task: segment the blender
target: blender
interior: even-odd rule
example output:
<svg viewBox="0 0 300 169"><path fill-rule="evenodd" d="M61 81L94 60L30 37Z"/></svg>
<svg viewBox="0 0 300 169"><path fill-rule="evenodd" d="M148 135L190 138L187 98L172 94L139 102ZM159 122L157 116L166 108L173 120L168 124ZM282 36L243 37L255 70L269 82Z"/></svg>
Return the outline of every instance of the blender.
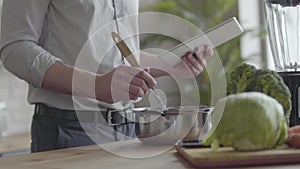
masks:
<svg viewBox="0 0 300 169"><path fill-rule="evenodd" d="M275 65L275 69L282 78L290 90L291 94L292 108L289 125L294 126L300 124L299 98L300 76L300 0L265 0L266 11L269 40L272 52Z"/></svg>

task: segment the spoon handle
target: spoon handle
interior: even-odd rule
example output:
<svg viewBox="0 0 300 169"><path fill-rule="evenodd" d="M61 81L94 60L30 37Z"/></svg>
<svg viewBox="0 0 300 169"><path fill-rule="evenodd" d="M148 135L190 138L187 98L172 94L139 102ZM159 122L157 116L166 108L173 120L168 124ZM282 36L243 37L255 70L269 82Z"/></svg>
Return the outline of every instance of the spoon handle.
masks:
<svg viewBox="0 0 300 169"><path fill-rule="evenodd" d="M128 46L125 42L117 33L113 32L112 31L112 35L111 33L113 39L122 55L131 65L131 66L136 67L140 67L139 63L138 63L129 47ZM154 96L157 101L160 105L162 110L164 110L166 106L164 104L162 99L158 94L153 87L151 88L150 88L153 93Z"/></svg>

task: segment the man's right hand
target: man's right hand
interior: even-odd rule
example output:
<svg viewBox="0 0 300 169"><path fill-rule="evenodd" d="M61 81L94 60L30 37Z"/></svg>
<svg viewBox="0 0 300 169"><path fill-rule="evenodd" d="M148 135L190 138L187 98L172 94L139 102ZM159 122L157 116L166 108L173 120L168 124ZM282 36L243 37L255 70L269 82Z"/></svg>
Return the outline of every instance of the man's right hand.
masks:
<svg viewBox="0 0 300 169"><path fill-rule="evenodd" d="M150 88L156 85L156 81L149 73L150 70L148 68L143 70L144 69L134 67L124 66L120 66L103 75L98 75L96 79L96 84L95 88L96 92L96 99L108 103L115 103L124 100L135 100L146 95L149 89Z"/></svg>

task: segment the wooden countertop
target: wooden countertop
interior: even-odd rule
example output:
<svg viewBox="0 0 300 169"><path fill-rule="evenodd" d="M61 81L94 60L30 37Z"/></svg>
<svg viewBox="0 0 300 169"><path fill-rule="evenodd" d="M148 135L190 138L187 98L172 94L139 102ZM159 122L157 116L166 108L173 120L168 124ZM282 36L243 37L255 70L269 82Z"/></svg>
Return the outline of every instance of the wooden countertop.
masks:
<svg viewBox="0 0 300 169"><path fill-rule="evenodd" d="M136 140L132 140L130 141L120 142L101 145L104 148L118 154L118 155L110 153L96 146L91 146L60 150L16 156L0 158L0 163L1 169L97 169L101 168L112 169L121 169L125 168L136 169L163 169L167 168L178 169L188 169L193 168L180 157L176 153L174 149L163 152L168 149L164 147L146 146ZM287 166L255 167L263 169L269 168L272 169L276 168L281 169L296 169L300 168L300 165L291 165ZM127 158L130 157L145 157L148 156L148 158ZM155 156L149 157L155 154L160 154ZM165 153L158 153L159 151Z"/></svg>
<svg viewBox="0 0 300 169"><path fill-rule="evenodd" d="M1 138L0 139L0 154L10 153L15 152L27 150L29 151L30 149L30 141L31 143L30 133L22 133L24 134L19 134L5 137Z"/></svg>

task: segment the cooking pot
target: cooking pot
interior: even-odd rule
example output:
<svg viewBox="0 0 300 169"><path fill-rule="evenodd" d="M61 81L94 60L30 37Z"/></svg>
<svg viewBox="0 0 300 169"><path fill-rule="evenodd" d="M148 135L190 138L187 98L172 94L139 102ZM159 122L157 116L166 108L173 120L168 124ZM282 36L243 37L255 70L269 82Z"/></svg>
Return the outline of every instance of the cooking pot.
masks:
<svg viewBox="0 0 300 169"><path fill-rule="evenodd" d="M182 140L187 141L192 141L199 140L200 132L202 136L208 133L211 127L211 113L214 107L202 106L182 106L178 107L169 107L164 109L163 111L151 108L136 108L132 111L135 115L135 129L137 138L146 144L157 145L173 145Z"/></svg>

